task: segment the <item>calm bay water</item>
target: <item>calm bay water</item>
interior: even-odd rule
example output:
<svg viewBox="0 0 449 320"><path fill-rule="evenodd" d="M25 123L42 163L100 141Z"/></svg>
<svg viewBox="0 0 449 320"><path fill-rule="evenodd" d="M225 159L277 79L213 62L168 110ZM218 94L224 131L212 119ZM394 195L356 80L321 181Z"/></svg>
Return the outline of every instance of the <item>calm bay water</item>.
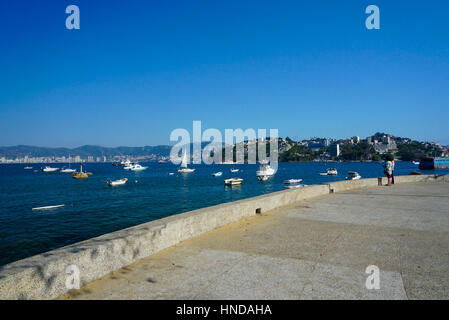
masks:
<svg viewBox="0 0 449 320"><path fill-rule="evenodd" d="M302 178L305 185L318 184L333 181L344 180L348 170L357 171L364 178L381 176L383 172L381 164L353 162L345 163L314 163L280 163L278 172L273 178L265 182L259 182L256 178L257 165L193 165L196 171L190 174L178 174L174 165L170 164L141 163L150 168L141 172L129 172L120 167L115 167L107 163L87 164L84 169L94 174L86 180L73 180L70 175L58 172L46 173L40 171L42 165L32 164L34 170L24 170L25 165L21 164L0 165L0 266L8 263L70 244L111 232L178 213L277 191L284 189L283 179ZM395 174L400 175L419 170L416 166L409 162L397 162ZM236 176L244 179L243 185L235 187L224 187L223 179ZM126 177L130 180L125 186L108 187L105 181L109 179L117 179ZM32 207L66 204L64 208L42 211L31 211ZM339 172L338 176L319 176L330 167L335 167ZM212 177L212 172L223 171L223 177ZM449 170L425 171L425 173L449 173ZM240 169L240 173L229 173L231 167ZM59 163L53 167L63 167ZM175 172L171 177L168 172Z"/></svg>

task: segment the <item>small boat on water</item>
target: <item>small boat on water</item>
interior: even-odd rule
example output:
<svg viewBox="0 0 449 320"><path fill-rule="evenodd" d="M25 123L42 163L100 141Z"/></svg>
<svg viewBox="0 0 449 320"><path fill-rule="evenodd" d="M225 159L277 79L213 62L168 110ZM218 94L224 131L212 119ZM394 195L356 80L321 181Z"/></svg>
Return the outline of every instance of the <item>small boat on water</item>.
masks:
<svg viewBox="0 0 449 320"><path fill-rule="evenodd" d="M234 185L238 185L242 184L243 180L242 178L231 178L229 179L225 179L224 181L225 185L229 185L233 186Z"/></svg>
<svg viewBox="0 0 449 320"><path fill-rule="evenodd" d="M48 206L40 207L32 208L32 210L45 210L59 208L66 206L63 204L61 205Z"/></svg>
<svg viewBox="0 0 449 320"><path fill-rule="evenodd" d="M218 172L211 174L216 177L221 176L222 176L223 172Z"/></svg>
<svg viewBox="0 0 449 320"><path fill-rule="evenodd" d="M296 184L302 182L302 179L288 179L290 180L286 180L285 179L284 184Z"/></svg>
<svg viewBox="0 0 449 320"><path fill-rule="evenodd" d="M357 180L361 179L361 177L358 172L349 171L348 173L348 177L347 175L346 180Z"/></svg>
<svg viewBox="0 0 449 320"><path fill-rule="evenodd" d="M109 186L115 186L122 185L127 184L125 183L129 180L126 178L121 178L123 179L115 180L108 180L107 183Z"/></svg>
<svg viewBox="0 0 449 320"><path fill-rule="evenodd" d="M46 166L41 170L44 172L53 172L59 170L59 168L49 167L50 166Z"/></svg>
<svg viewBox="0 0 449 320"><path fill-rule="evenodd" d="M23 168L26 170L30 170L34 168L32 167L30 167L28 166Z"/></svg>
<svg viewBox="0 0 449 320"><path fill-rule="evenodd" d="M63 173L72 173L77 171L75 169L71 169L70 154L69 156L69 168L67 168L63 167L60 172Z"/></svg>
<svg viewBox="0 0 449 320"><path fill-rule="evenodd" d="M231 171L229 172L234 173L239 172L239 169L235 169L233 168L229 170Z"/></svg>
<svg viewBox="0 0 449 320"><path fill-rule="evenodd" d="M333 168L330 168L326 171L328 172L323 173L319 173L319 174L324 176L325 175L338 175L338 173L337 169Z"/></svg>
<svg viewBox="0 0 449 320"><path fill-rule="evenodd" d="M259 169L256 173L258 180L262 181L266 181L276 173L275 169L274 169L270 166L269 166L267 162L261 162Z"/></svg>
<svg viewBox="0 0 449 320"><path fill-rule="evenodd" d="M419 165L421 163L418 161L413 161L411 162L415 165Z"/></svg>
<svg viewBox="0 0 449 320"><path fill-rule="evenodd" d="M170 172L169 175L174 175L174 173Z"/></svg>
<svg viewBox="0 0 449 320"><path fill-rule="evenodd" d="M149 167L141 166L140 164L136 163L137 164L133 164L129 170L134 171L142 171L147 169Z"/></svg>

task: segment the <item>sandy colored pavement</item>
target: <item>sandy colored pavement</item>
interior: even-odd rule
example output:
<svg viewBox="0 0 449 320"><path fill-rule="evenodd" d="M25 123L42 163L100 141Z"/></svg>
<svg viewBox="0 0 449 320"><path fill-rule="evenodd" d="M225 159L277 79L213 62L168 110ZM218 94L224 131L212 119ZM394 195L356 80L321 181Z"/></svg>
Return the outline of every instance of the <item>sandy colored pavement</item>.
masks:
<svg viewBox="0 0 449 320"><path fill-rule="evenodd" d="M418 183L365 189L315 198L249 218L212 231L139 261L65 295L61 299L449 299L449 183ZM380 271L380 289L367 289L365 283L369 274L364 272L369 265L376 265Z"/></svg>

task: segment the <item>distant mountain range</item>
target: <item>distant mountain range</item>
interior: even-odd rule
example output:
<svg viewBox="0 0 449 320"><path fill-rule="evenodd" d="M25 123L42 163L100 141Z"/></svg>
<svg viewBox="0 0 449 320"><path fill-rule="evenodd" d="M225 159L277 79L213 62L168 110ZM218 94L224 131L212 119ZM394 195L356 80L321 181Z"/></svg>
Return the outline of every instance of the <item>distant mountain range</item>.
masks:
<svg viewBox="0 0 449 320"><path fill-rule="evenodd" d="M88 145L83 146L71 149L69 148L54 148L30 146L20 145L21 146L4 147L0 147L0 157L11 158L22 158L26 156L31 157L54 157L73 156L71 157L79 156L82 158L87 158L88 156L97 157L101 157L106 156L107 158L111 158L115 156L133 156L137 157L141 156L154 155L165 157L169 156L171 148L171 146L165 145L137 147L117 147L113 148L107 147Z"/></svg>

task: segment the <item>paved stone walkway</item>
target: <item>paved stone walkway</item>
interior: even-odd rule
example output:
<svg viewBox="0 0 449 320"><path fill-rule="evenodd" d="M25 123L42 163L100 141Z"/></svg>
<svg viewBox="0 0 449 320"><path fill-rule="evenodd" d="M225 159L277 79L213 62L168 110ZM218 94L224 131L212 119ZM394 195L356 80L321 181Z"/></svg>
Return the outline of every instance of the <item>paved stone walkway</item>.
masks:
<svg viewBox="0 0 449 320"><path fill-rule="evenodd" d="M231 224L175 246L115 272L80 289L61 297L65 299L449 299L449 183L422 183L372 188L326 196L305 201ZM367 290L365 283L368 276L365 272L368 265L376 265L380 271L380 289Z"/></svg>

